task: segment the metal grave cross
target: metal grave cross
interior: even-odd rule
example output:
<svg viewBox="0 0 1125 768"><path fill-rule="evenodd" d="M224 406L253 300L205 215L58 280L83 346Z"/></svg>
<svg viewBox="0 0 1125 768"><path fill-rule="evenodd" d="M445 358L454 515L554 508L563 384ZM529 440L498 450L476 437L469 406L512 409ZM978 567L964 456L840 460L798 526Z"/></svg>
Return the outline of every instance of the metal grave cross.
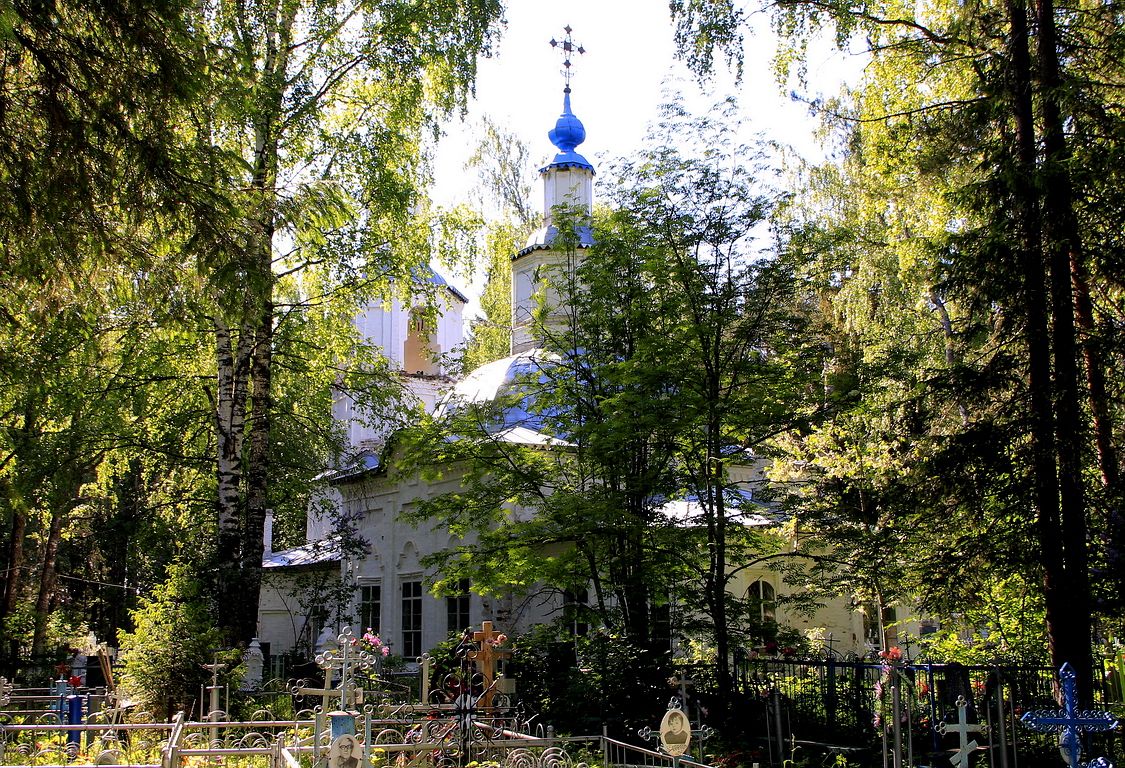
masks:
<svg viewBox="0 0 1125 768"><path fill-rule="evenodd" d="M967 715L968 703L964 696L958 696L956 703L958 711L958 721L956 725L951 725L943 721L935 728L940 734L955 733L959 736L959 749L950 758L950 762L959 768L969 768L971 753L980 746L975 739L969 740L968 733L979 733L983 735L987 733L988 729L986 725L968 723Z"/></svg>
<svg viewBox="0 0 1125 768"><path fill-rule="evenodd" d="M356 638L350 627L345 627L343 631L337 638L338 648L325 650L316 656L316 664L326 670L326 687L334 670L340 670L340 685L339 689L342 709L351 706L351 690L354 686L355 671L374 667L377 662L375 655L358 647Z"/></svg>
<svg viewBox="0 0 1125 768"><path fill-rule="evenodd" d="M671 756L678 762L679 756L686 753L689 745L696 738L701 745L715 735L715 730L707 725L702 725L697 729L692 727L686 712L682 709L681 700L674 695L668 703L668 707L659 727L655 730L648 726L638 729L637 733L645 741L656 742L665 753ZM674 726L670 722L675 716L671 712L678 712L684 718ZM686 722L686 734L677 726Z"/></svg>
<svg viewBox="0 0 1125 768"><path fill-rule="evenodd" d="M1069 768L1082 768L1083 764L1079 762L1081 754L1080 736L1082 732L1094 732L1114 730L1119 723L1109 712L1090 710L1079 710L1077 705L1076 676L1069 663L1064 663L1059 672L1059 677L1063 693L1063 710L1033 710L1025 713L1021 718L1022 723L1033 730L1040 732L1060 732L1060 750L1064 750L1064 756ZM1090 764L1098 764L1099 757Z"/></svg>
<svg viewBox="0 0 1125 768"><path fill-rule="evenodd" d="M572 29L568 24L564 29L566 36L562 41L551 39L549 44L554 48L561 47L563 58L563 73L566 93L570 92L571 69L572 63L572 54L577 53L581 55L585 53L585 49L582 45L574 43L572 36Z"/></svg>

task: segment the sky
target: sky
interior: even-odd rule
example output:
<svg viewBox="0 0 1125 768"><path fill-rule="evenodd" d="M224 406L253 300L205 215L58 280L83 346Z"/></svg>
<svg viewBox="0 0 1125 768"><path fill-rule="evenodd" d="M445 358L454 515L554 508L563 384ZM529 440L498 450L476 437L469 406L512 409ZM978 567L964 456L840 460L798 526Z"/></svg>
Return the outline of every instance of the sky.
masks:
<svg viewBox="0 0 1125 768"><path fill-rule="evenodd" d="M547 136L562 109L562 54L548 42L563 39L568 24L575 44L583 46L586 52L572 59L572 109L586 127L587 139L577 150L597 167L600 160L624 157L641 147L650 123L655 122L668 85L679 91L693 111L702 113L725 96L735 94L749 128L796 147L806 157L818 152L813 135L815 121L805 104L792 100L775 81L769 64L777 46L764 17L755 20L760 30L746 36L744 80L735 87L730 77L721 76L707 89L702 91L685 67L675 60L672 23L666 0L507 0L507 23L491 57L480 60L476 92L465 120L452 119L438 148L435 164L435 200L446 207L470 199L476 172L464 170L464 162L473 149L475 128L484 114L528 143L536 170L556 153ZM833 53L825 46L809 63L811 95L836 92L842 73L857 70L856 60ZM477 290L461 276L452 277L472 295ZM537 186L532 199L540 199Z"/></svg>

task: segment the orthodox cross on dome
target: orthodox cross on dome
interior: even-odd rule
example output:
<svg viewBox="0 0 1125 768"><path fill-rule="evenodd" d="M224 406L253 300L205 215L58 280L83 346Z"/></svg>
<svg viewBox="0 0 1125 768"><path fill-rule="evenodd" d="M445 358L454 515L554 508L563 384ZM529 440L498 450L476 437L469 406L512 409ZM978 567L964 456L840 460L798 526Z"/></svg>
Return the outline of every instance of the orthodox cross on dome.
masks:
<svg viewBox="0 0 1125 768"><path fill-rule="evenodd" d="M571 70L572 64L572 57L575 52L580 55L586 53L583 46L574 42L572 38L572 29L568 24L564 29L566 35L562 42L552 38L549 44L554 48L561 48L563 59L563 73L566 94L570 92L570 82L572 74Z"/></svg>
<svg viewBox="0 0 1125 768"><path fill-rule="evenodd" d="M1090 710L1079 710L1077 705L1076 676L1074 671L1067 662L1060 669L1059 677L1063 693L1063 710L1035 710L1024 713L1021 719L1022 723L1033 730L1041 732L1060 732L1060 750L1070 768L1079 768L1083 765L1080 761L1081 749L1081 732L1109 731L1117 728L1118 721L1109 712ZM1086 765L1104 765L1104 758L1097 758Z"/></svg>

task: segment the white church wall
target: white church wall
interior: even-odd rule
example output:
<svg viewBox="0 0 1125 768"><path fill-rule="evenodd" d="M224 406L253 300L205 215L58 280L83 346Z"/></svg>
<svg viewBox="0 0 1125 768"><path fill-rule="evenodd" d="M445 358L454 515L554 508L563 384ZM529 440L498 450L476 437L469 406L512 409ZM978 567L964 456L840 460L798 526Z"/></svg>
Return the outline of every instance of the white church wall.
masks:
<svg viewBox="0 0 1125 768"><path fill-rule="evenodd" d="M345 561L345 576L359 585L378 586L381 598L379 632L394 652L409 657L428 650L448 637L450 631L465 628L450 626L448 598L431 596L429 588L438 574L422 565L424 557L460 543L445 530L428 523L418 526L405 522L401 516L423 500L460 489L460 478L456 474L431 483L414 476L403 477L373 475L339 486L345 510L359 519L357 533L370 547L366 555ZM500 631L512 633L549 619L555 606L522 600L523 594L504 599L485 599L470 593L468 624L477 627L483 619L495 621ZM421 626L416 628L412 623L408 603L420 612ZM360 613L358 590L354 612ZM416 633L412 639L405 635L410 632Z"/></svg>
<svg viewBox="0 0 1125 768"><path fill-rule="evenodd" d="M420 329L411 320L411 312L420 309L422 298L410 305L396 298L388 302L373 302L358 314L354 323L368 344L380 348L392 367L405 373L404 385L415 401L431 413L449 385L448 376L452 366L446 356L456 352L464 341L463 314L465 302L449 288L442 286L438 292L439 310L434 328ZM346 393L337 394L333 407L333 418L345 428L349 445L359 448L382 446L390 432L403 425L372 419Z"/></svg>

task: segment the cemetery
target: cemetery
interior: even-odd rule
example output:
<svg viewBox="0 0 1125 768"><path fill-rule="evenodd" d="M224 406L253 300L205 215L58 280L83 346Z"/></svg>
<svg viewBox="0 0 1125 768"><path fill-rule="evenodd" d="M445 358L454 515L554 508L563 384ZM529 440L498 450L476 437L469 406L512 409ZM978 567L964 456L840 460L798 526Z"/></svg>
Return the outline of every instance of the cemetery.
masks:
<svg viewBox="0 0 1125 768"><path fill-rule="evenodd" d="M622 733L620 719L608 715L592 733L564 733L540 718L520 696L520 676L506 677L518 648L486 621L478 631L467 631L442 659L425 654L414 669L385 670L385 647L370 633L358 636L349 628L327 641L314 658L319 675L308 679L264 680L262 652L252 645L230 676L222 663L207 665L211 680L185 708L166 720L141 710L117 692L107 654L98 657L99 686L86 686L76 674L37 687L38 680L0 681L0 765L39 766L100 765L174 768L202 765L353 768L502 766L516 768L583 768L587 766L720 766L727 768L822 766L997 768L1112 765L1122 752L1117 715L1123 708L1120 676L1109 675L1092 708L1080 708L1073 670L1009 665L977 666L923 663L892 652L875 659L841 657L828 650L818 658L764 657L741 660L730 727L721 739L707 721L713 695L713 667L686 664L666 681L666 701L654 702L652 724ZM596 711L600 702L587 700L568 704Z"/></svg>
<svg viewBox="0 0 1125 768"><path fill-rule="evenodd" d="M1106 768L1125 762L1125 112L1125 19L1119 2L1039 0L668 0L11 0L0 7L0 693L0 766L162 768ZM579 39L562 12L582 13L595 44ZM478 93L507 117L476 111Z"/></svg>

